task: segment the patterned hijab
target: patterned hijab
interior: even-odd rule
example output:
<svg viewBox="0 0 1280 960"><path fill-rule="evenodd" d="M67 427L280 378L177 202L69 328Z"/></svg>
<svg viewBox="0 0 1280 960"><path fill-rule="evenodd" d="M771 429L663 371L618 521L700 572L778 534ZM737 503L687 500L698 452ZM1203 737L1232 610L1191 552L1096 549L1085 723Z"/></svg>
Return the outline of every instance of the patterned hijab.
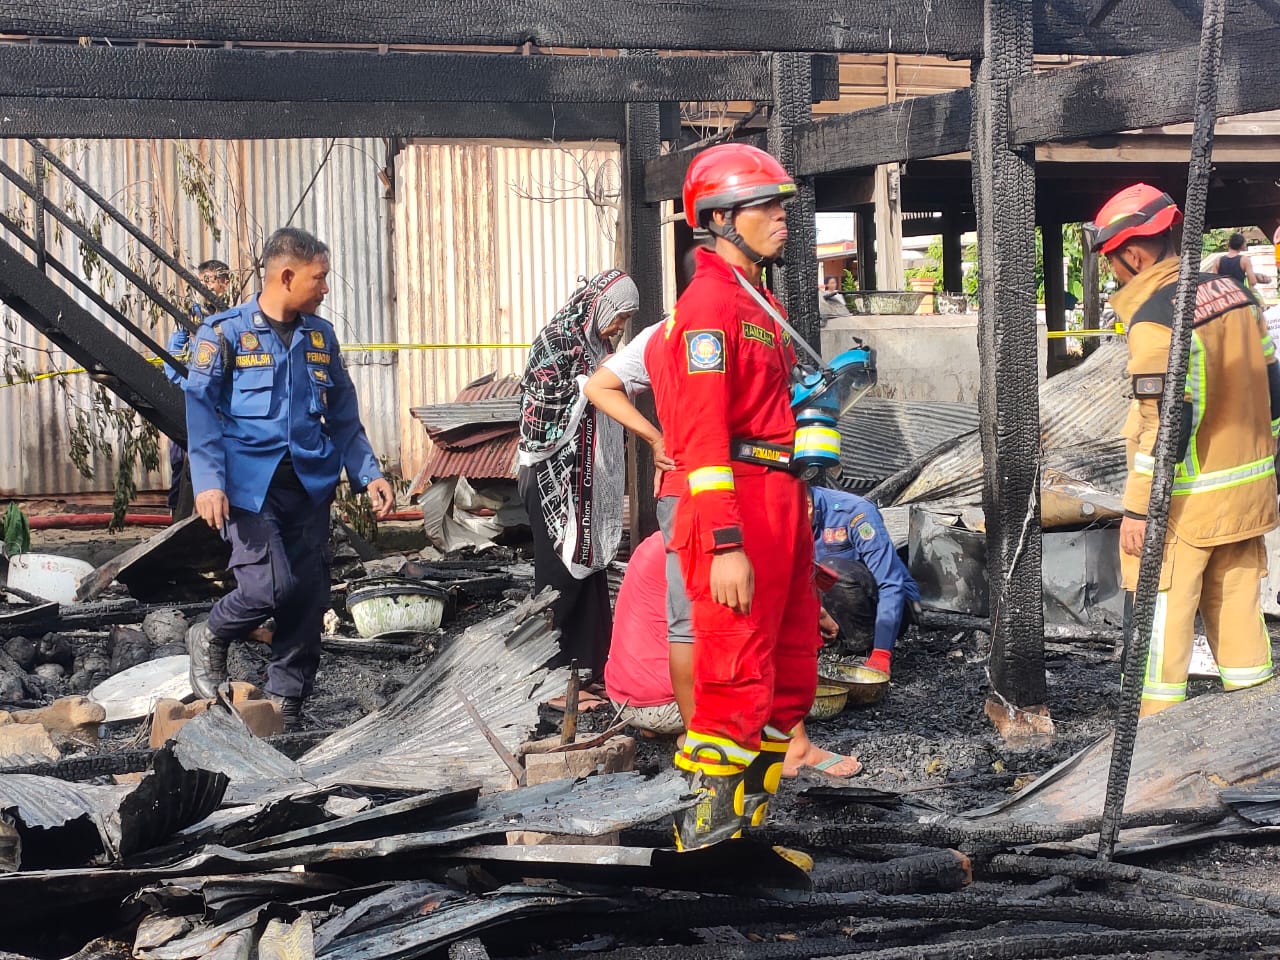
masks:
<svg viewBox="0 0 1280 960"><path fill-rule="evenodd" d="M623 270L613 269L599 273L585 281L534 340L522 381L521 451L538 459L543 458L563 442L579 391L577 376L590 376L612 348L601 333L620 313L637 311L639 307L639 294L635 282Z"/></svg>

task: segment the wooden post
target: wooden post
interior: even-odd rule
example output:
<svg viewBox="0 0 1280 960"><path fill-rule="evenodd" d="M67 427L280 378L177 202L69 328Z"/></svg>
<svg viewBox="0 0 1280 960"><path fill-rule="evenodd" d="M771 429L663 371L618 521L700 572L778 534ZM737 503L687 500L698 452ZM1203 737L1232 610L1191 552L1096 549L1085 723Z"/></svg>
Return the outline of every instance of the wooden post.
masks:
<svg viewBox="0 0 1280 960"><path fill-rule="evenodd" d="M856 214L858 269L858 286L860 290L876 290L876 240L875 209L873 204L860 207Z"/></svg>
<svg viewBox="0 0 1280 960"><path fill-rule="evenodd" d="M663 305L663 285L660 207L644 202L644 163L659 154L661 148L659 104L653 103L633 103L625 107L626 219L626 268L636 282L640 295L640 309L628 323L626 334L628 341L640 330L660 319ZM630 543L633 548L658 528L653 487L654 465L650 445L635 437L629 437L627 466L630 509ZM655 419L651 394L646 394L637 406L651 421Z"/></svg>
<svg viewBox="0 0 1280 960"><path fill-rule="evenodd" d="M1100 328L1101 320L1101 300L1098 255L1090 251L1088 240L1083 234L1083 223L1081 227L1082 271L1082 325L1085 330L1096 330ZM1083 340L1083 352L1086 357L1094 351L1102 341L1097 335L1088 335Z"/></svg>
<svg viewBox="0 0 1280 960"><path fill-rule="evenodd" d="M942 237L943 260L942 265L944 290L948 293L963 293L963 266L962 231L958 217L948 216L944 221Z"/></svg>
<svg viewBox="0 0 1280 960"><path fill-rule="evenodd" d="M1046 328L1047 332L1066 332L1065 280L1063 258L1062 226L1056 223L1042 224L1042 268L1044 279ZM1052 376L1066 369L1069 364L1065 339L1049 337L1047 344L1046 375Z"/></svg>
<svg viewBox="0 0 1280 960"><path fill-rule="evenodd" d="M983 505L986 518L992 633L989 673L993 690L990 715L1001 709L1011 720L1025 717L1021 707L1042 713L1047 690L1044 662L1039 490L1039 413L1036 369L1037 341L1034 275L1034 152L1009 146L1009 90L1012 82L1032 72L1032 0L983 0L983 56L974 68L972 146L981 310L979 324L981 445L984 459Z"/></svg>
<svg viewBox="0 0 1280 960"><path fill-rule="evenodd" d="M781 270L769 270L776 275L774 286L786 306L790 322L814 348L820 350L820 325L817 307L818 267L816 259L816 205L812 179L796 177L798 189L795 197L787 206L788 238L785 251L785 263ZM768 130L768 150L795 176L796 145L795 128L811 120L812 60L808 54L792 53L774 53L771 58L773 85L773 101Z"/></svg>

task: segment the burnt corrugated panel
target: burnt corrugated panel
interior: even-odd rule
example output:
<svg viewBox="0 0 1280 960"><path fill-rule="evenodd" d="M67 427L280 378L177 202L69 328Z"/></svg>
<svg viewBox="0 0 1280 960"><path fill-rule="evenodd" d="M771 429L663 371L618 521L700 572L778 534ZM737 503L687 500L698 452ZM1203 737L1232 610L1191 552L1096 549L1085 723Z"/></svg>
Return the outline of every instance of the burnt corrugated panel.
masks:
<svg viewBox="0 0 1280 960"><path fill-rule="evenodd" d="M1119 438L1130 401L1126 371L1127 347L1118 339L1104 343L1081 365L1047 380L1039 390L1043 467L1055 468L1075 479L1094 484L1103 490L1116 491L1122 487L1124 474L1124 444ZM976 432L926 464L912 483L894 501L900 504L944 500L977 504L981 499L983 458L979 439Z"/></svg>
<svg viewBox="0 0 1280 960"><path fill-rule="evenodd" d="M462 403L440 404L410 408L413 416L421 422L430 433L449 433L463 428L475 426L519 422L519 400L514 397Z"/></svg>
<svg viewBox="0 0 1280 960"><path fill-rule="evenodd" d="M516 479L519 434L513 431L502 437L486 441L471 449L459 450L448 449L437 443L433 448L425 468L428 479L434 480L446 477L464 477L470 480L505 479Z"/></svg>
<svg viewBox="0 0 1280 960"><path fill-rule="evenodd" d="M527 359L527 345L575 289L579 278L616 264L618 150L615 144L456 143L426 140L411 142L396 159L395 260L397 330L401 341L444 346L402 355L398 386L407 407L452 401L464 386L487 372L520 375ZM416 421L402 421L401 445L406 475L416 473L429 451L426 434Z"/></svg>
<svg viewBox="0 0 1280 960"><path fill-rule="evenodd" d="M47 141L47 146L110 202L187 266L214 257L228 261L248 294L258 286L253 264L268 233L288 223L315 232L333 248L331 292L322 311L346 342L379 343L396 340L391 295L389 210L377 175L385 163L385 147L380 139L341 139L268 141L86 140ZM102 458L94 461L95 479L84 480L69 460L70 422L92 387L83 375L0 388L0 493L31 495L110 490L114 467ZM379 453L396 460L401 429L394 352L363 352L346 356L372 442ZM125 285L85 266L77 239L48 219L49 252L72 267L163 344L174 327L171 318L151 315ZM31 372L44 373L76 366L17 317L0 309L4 338ZM177 301L188 297L172 273L128 238L121 227L103 222L103 243ZM48 200L92 224L98 209L58 173L49 174ZM21 173L30 174L34 152L24 141L0 142L0 158ZM16 187L0 180L0 211L30 215ZM168 478L158 473L139 478L142 490L164 487ZM93 313L86 297L72 294Z"/></svg>
<svg viewBox="0 0 1280 960"><path fill-rule="evenodd" d="M979 418L976 407L961 403L906 401L865 396L838 423L841 439L842 486L855 490L868 488L906 467L943 443L957 436L977 429Z"/></svg>
<svg viewBox="0 0 1280 960"><path fill-rule="evenodd" d="M429 479L459 476L475 479L515 479L516 473L519 382L515 376L496 379L486 378L468 385L460 392L455 403L414 408L413 414L435 438L424 470Z"/></svg>

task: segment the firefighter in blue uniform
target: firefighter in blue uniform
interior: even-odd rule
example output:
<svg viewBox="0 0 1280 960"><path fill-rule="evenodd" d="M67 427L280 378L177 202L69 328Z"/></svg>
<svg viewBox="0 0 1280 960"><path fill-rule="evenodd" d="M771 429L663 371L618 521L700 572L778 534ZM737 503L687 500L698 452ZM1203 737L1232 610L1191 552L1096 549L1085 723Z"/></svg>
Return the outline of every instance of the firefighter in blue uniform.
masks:
<svg viewBox="0 0 1280 960"><path fill-rule="evenodd" d="M322 619L329 597L328 537L330 505L343 468L354 490L367 490L376 515L385 516L393 505L392 489L382 474L361 423L355 391L341 360L333 327L314 313L327 293L328 247L305 231L285 227L269 237L262 253L265 277L261 294L230 310L207 318L193 339L185 385L190 466L197 513L230 543L237 588L216 602L207 621L193 625L188 635L191 686L198 696L209 697L226 678L228 646L273 615L276 620L266 692L280 704L287 728L298 724L302 702L311 692L319 660Z"/></svg>
<svg viewBox="0 0 1280 960"><path fill-rule="evenodd" d="M856 641L856 636L873 626L873 649L866 662L869 666L889 674L892 654L896 641L912 618L919 601L919 589L897 552L878 509L869 501L852 493L811 486L812 521L816 561L834 571L840 580L823 594L823 606L839 624L846 643Z"/></svg>

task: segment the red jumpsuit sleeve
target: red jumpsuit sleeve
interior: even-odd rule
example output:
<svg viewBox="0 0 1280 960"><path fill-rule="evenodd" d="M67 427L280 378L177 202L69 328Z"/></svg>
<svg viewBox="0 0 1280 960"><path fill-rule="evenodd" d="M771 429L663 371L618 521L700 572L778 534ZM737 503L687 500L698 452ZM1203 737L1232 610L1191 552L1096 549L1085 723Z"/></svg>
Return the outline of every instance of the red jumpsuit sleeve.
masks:
<svg viewBox="0 0 1280 960"><path fill-rule="evenodd" d="M674 397L678 400L680 414L676 425L680 435L678 448L684 452L682 465L687 470L688 490L696 507L703 539L701 549L710 552L743 546L742 523L736 496L730 453L730 404L733 393L738 336L734 324L723 309L700 310L688 305L681 309L688 319L674 326L668 342L668 360Z"/></svg>

